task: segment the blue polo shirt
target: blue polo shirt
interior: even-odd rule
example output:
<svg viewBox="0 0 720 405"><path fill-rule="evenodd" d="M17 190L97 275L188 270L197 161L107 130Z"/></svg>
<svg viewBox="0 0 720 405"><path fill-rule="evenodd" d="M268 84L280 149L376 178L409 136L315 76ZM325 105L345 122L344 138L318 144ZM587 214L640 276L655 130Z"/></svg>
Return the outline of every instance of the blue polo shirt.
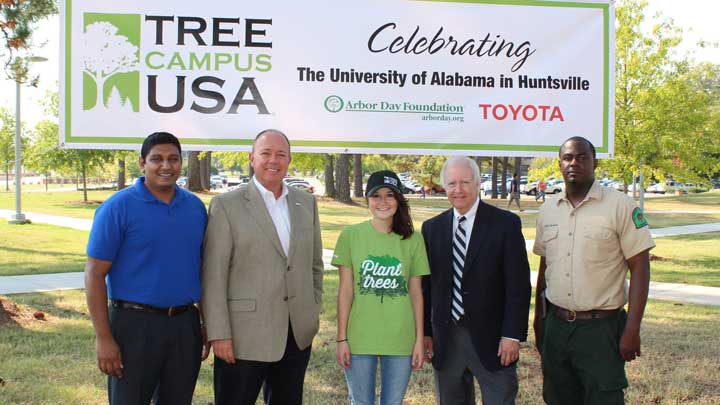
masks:
<svg viewBox="0 0 720 405"><path fill-rule="evenodd" d="M87 256L112 262L106 281L109 298L130 301L158 307L168 307L198 302L200 298L200 272L202 247L207 218L206 209L201 200L191 193L177 186L175 195L170 204L166 204L151 194L144 184L144 177L140 177L134 185L116 193L96 209L87 247Z"/></svg>

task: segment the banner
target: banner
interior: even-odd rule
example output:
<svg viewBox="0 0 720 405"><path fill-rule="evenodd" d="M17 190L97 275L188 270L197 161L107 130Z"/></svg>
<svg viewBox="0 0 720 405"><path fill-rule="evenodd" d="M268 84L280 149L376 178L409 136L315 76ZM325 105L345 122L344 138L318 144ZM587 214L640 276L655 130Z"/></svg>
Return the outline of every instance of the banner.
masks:
<svg viewBox="0 0 720 405"><path fill-rule="evenodd" d="M614 53L614 6L608 1L466 0L364 0L309 0L298 2L267 0L262 2L161 0L143 1L66 0L62 5L61 146L74 148L137 149L146 135L161 130L175 134L188 150L249 150L256 133L271 127L287 133L295 151L406 154L443 154L511 156L555 156L560 143L570 136L583 136L593 141L600 156L613 155Z"/></svg>

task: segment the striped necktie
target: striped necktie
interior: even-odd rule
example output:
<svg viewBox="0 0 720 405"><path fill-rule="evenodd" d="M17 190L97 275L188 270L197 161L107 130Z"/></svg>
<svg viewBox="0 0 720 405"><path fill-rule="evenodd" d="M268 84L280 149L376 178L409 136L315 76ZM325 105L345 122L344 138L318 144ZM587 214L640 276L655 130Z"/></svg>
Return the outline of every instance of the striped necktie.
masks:
<svg viewBox="0 0 720 405"><path fill-rule="evenodd" d="M461 291L463 270L467 248L467 237L464 225L466 219L465 215L458 218L458 226L453 238L452 249L453 276L452 297L452 304L451 313L454 321L458 322L464 313Z"/></svg>

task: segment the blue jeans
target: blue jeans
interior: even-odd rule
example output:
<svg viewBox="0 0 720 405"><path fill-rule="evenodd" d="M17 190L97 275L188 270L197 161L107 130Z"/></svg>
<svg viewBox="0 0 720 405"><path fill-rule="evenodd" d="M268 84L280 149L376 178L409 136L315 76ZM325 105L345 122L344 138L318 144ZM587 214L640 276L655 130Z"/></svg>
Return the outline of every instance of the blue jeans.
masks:
<svg viewBox="0 0 720 405"><path fill-rule="evenodd" d="M401 405L411 376L411 356L377 355L351 355L350 367L344 371L348 386L350 405L375 405L375 392L377 365L379 358L381 371L381 384L380 405Z"/></svg>

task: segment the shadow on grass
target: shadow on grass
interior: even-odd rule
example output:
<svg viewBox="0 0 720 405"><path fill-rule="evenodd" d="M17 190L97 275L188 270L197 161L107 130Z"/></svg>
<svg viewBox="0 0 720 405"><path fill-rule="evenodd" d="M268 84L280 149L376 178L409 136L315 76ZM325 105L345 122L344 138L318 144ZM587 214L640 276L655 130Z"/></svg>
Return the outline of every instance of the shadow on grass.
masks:
<svg viewBox="0 0 720 405"><path fill-rule="evenodd" d="M704 193L695 193L686 195L669 197L664 197L662 202L676 202L686 204L700 205L717 207L717 206L720 201L720 194L716 192L708 192Z"/></svg>
<svg viewBox="0 0 720 405"><path fill-rule="evenodd" d="M63 257L61 261L54 263L45 263L41 264L24 262L20 262L16 263L12 262L9 263L5 262L0 265L0 276L11 276L64 273L83 271L85 260L85 256L76 255L77 259Z"/></svg>
<svg viewBox="0 0 720 405"><path fill-rule="evenodd" d="M84 255L77 254L71 253L57 252L47 251L43 250L43 251L31 249L15 248L14 247L0 246L0 252L5 251L11 253L36 254L38 255L51 256L68 257L77 256L84 259Z"/></svg>
<svg viewBox="0 0 720 405"><path fill-rule="evenodd" d="M687 241L712 241L720 238L720 232L709 232L707 233L700 233L692 234L676 235L662 238L666 240Z"/></svg>

